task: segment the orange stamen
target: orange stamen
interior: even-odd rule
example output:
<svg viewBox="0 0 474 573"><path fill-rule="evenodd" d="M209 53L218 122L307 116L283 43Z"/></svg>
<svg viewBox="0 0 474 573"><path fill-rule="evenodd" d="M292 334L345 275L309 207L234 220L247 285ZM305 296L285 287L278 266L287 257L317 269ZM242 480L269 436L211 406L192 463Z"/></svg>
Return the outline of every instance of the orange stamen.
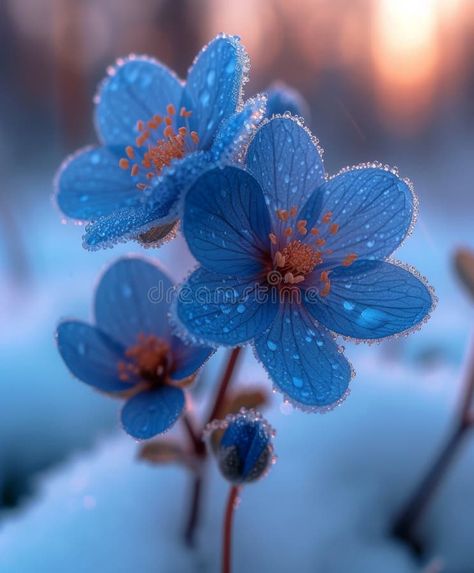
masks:
<svg viewBox="0 0 474 573"><path fill-rule="evenodd" d="M336 223L332 223L330 227L330 232L333 236L334 235L338 232L339 228L339 225Z"/></svg>
<svg viewBox="0 0 474 573"><path fill-rule="evenodd" d="M139 166L136 164L132 166L131 173L132 176L136 176L138 174L139 170Z"/></svg>
<svg viewBox="0 0 474 573"><path fill-rule="evenodd" d="M173 104L168 104L166 109L168 114L171 115L175 115L176 112L175 107Z"/></svg>
<svg viewBox="0 0 474 573"><path fill-rule="evenodd" d="M331 212L327 212L323 217L322 219L323 223L329 223L330 219L331 220L333 213Z"/></svg>
<svg viewBox="0 0 474 573"><path fill-rule="evenodd" d="M120 168L126 170L129 168L129 162L127 159L123 158L121 160L120 158L119 164Z"/></svg>
<svg viewBox="0 0 474 573"><path fill-rule="evenodd" d="M128 157L133 160L135 157L135 151L133 147L131 146L127 146L125 151Z"/></svg>
<svg viewBox="0 0 474 573"><path fill-rule="evenodd" d="M353 264L353 263L358 257L358 255L354 253L351 253L346 256L342 262L342 265L346 267L347 267Z"/></svg>

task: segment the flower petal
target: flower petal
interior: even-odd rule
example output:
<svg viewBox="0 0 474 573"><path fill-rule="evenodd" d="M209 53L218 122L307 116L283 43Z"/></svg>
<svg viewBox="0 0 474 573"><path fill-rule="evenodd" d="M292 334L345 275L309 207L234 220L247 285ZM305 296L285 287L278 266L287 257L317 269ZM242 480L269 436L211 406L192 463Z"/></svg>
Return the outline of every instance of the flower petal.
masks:
<svg viewBox="0 0 474 573"><path fill-rule="evenodd" d="M209 269L224 274L246 277L253 276L261 270L266 253L270 250L270 220L261 189L253 177L241 169L234 167L210 170L200 177L187 193L184 207L183 222L183 232L192 253L202 265Z"/></svg>
<svg viewBox="0 0 474 573"><path fill-rule="evenodd" d="M235 113L222 122L211 149L213 159L221 165L239 160L244 148L248 143L257 126L261 121L265 114L266 104L266 99L264 95L259 95L247 101L241 111Z"/></svg>
<svg viewBox="0 0 474 573"><path fill-rule="evenodd" d="M195 340L213 344L236 345L246 342L262 332L268 327L276 313L278 306L254 279L244 279L216 274L201 267L194 272L183 285L178 293L177 300L177 318Z"/></svg>
<svg viewBox="0 0 474 573"><path fill-rule="evenodd" d="M153 59L143 56L138 57L134 56L118 63L101 85L96 100L95 118L98 135L106 145L131 145L137 136L136 125L139 120L149 121L155 114L166 114L166 106L171 103L178 107L182 92L182 85L179 79L166 67Z"/></svg>
<svg viewBox="0 0 474 573"><path fill-rule="evenodd" d="M193 113L189 119L190 128L199 134L200 141L199 145L200 149L206 149L210 147L220 123L229 116L235 112L241 99L241 90L248 64L248 57L237 36L220 35L203 48L189 71L183 95L183 105Z"/></svg>
<svg viewBox="0 0 474 573"><path fill-rule="evenodd" d="M301 305L282 304L280 311L267 332L255 340L256 353L279 390L297 406L312 409L325 408L338 402L346 393L351 376L351 367L327 331L316 324Z"/></svg>
<svg viewBox="0 0 474 573"><path fill-rule="evenodd" d="M179 388L167 385L163 385L158 389L140 392L128 400L125 404L122 410L121 417L122 424L126 432L133 437L140 440L148 439L169 429L178 419L184 407L185 400L183 391Z"/></svg>
<svg viewBox="0 0 474 573"><path fill-rule="evenodd" d="M117 209L137 203L139 199L139 193L129 172L120 169L119 164L121 152L115 148L95 147L89 147L78 152L64 161L58 172L56 183L56 200L59 207L66 216L81 220L93 220L109 214Z"/></svg>
<svg viewBox="0 0 474 573"><path fill-rule="evenodd" d="M275 117L258 129L248 149L246 157L246 165L260 184L267 199L272 216L277 209L290 209L294 206L298 207L304 204L314 190L324 182L324 168L317 144L308 130L303 127L295 118L285 117Z"/></svg>
<svg viewBox="0 0 474 573"><path fill-rule="evenodd" d="M140 203L130 208L126 208L115 211L108 216L102 218L86 227L82 245L89 250L96 250L109 247L118 242L123 242L130 239L136 239L153 228L175 223L180 216L181 204L180 198L186 190L206 169L210 168L210 157L208 153L202 152L195 152L180 160L173 161L169 167L165 168L153 187L143 193ZM174 228L170 225L170 236Z"/></svg>
<svg viewBox="0 0 474 573"><path fill-rule="evenodd" d="M389 256L400 244L406 235L412 222L415 206L415 200L409 185L392 172L379 168L356 168L338 175L327 182L321 189L321 193L311 198L303 210L301 217L308 220L308 227L315 225L323 232L320 222L321 215L332 212L331 222L339 226L337 233L333 235L329 233L323 235L326 240L325 249L332 250L331 260L340 262L348 253L355 253L361 258L383 258Z"/></svg>
<svg viewBox="0 0 474 573"><path fill-rule="evenodd" d="M267 107L266 114L269 119L274 115L282 115L286 113L289 113L295 116L300 116L309 119L309 107L307 103L299 92L293 88L280 81L274 83L266 90L267 98Z"/></svg>
<svg viewBox="0 0 474 573"><path fill-rule="evenodd" d="M329 295L323 298L305 295L306 307L313 317L334 332L358 339L377 339L393 335L413 328L428 316L433 305L433 298L429 289L422 281L405 268L383 261L360 260L349 267L338 266L330 273L331 287Z"/></svg>
<svg viewBox="0 0 474 573"><path fill-rule="evenodd" d="M174 361L170 375L170 378L176 381L182 380L195 374L204 364L213 353L215 349L207 347L185 344L182 340L175 336L172 336L172 348Z"/></svg>
<svg viewBox="0 0 474 573"><path fill-rule="evenodd" d="M105 332L126 346L135 343L139 333L156 335L163 338L169 338L168 314L173 286L167 275L156 265L136 257L121 258L110 266L101 279L97 288L95 298L95 314L97 325Z"/></svg>
<svg viewBox="0 0 474 573"><path fill-rule="evenodd" d="M118 376L118 363L123 359L125 351L123 345L117 342L100 330L86 323L79 321L64 321L57 327L57 337L58 349L65 363L74 376L83 382L103 392L125 392L134 385L120 380Z"/></svg>

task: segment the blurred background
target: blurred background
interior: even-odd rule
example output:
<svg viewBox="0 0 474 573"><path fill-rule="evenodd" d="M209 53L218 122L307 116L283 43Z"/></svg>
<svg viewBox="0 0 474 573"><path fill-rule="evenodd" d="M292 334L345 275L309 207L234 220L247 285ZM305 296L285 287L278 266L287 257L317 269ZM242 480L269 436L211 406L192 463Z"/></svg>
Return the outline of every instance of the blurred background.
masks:
<svg viewBox="0 0 474 573"><path fill-rule="evenodd" d="M456 402L473 318L472 306L452 271L452 252L457 246L474 244L472 232L474 161L474 2L468 0L144 0L1 0L0 7L0 528L18 508L26 510L34 495L37 476L47 468L58 467L76 452L90 449L100 437L117 431L117 406L73 381L55 352L54 327L63 316L88 317L96 276L102 267L120 253L140 250L136 245L121 246L112 251L88 253L81 248L81 228L63 222L52 200L54 174L62 159L77 148L96 141L92 123L93 97L98 83L115 59L133 52L155 56L184 77L197 51L217 33L239 34L251 60L250 82L246 86L246 97L263 90L277 79L299 90L311 108L307 122L325 150L325 164L330 174L347 165L376 160L395 166L414 183L420 202L420 217L414 234L398 255L413 265L434 284L441 302L428 326L414 336L370 348L352 350L362 393L365 378L378 377L384 386L436 395L448 409ZM155 254L166 263L182 245L178 240ZM277 416L286 414L275 399ZM171 268L178 278L185 270Z"/></svg>

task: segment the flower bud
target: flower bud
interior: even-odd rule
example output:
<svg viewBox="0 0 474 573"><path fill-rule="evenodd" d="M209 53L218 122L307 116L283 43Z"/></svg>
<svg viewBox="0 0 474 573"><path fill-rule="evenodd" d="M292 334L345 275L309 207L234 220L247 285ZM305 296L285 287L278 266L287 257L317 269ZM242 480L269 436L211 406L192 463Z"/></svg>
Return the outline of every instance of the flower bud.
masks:
<svg viewBox="0 0 474 573"><path fill-rule="evenodd" d="M227 480L234 484L241 484L255 481L266 474L274 459L272 439L275 433L265 419L255 411L242 409L239 414L228 416L223 422L215 424L211 429L224 431L217 444L216 451L216 456L220 471Z"/></svg>

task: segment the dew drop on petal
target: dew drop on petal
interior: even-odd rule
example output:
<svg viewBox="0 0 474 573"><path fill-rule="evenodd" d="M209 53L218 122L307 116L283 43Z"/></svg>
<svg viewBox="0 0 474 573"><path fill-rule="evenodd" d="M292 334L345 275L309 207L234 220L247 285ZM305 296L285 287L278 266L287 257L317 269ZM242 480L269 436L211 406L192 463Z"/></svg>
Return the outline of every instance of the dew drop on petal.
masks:
<svg viewBox="0 0 474 573"><path fill-rule="evenodd" d="M268 340L267 343L268 348L272 351L276 351L277 349L277 344L274 342L270 340Z"/></svg>

